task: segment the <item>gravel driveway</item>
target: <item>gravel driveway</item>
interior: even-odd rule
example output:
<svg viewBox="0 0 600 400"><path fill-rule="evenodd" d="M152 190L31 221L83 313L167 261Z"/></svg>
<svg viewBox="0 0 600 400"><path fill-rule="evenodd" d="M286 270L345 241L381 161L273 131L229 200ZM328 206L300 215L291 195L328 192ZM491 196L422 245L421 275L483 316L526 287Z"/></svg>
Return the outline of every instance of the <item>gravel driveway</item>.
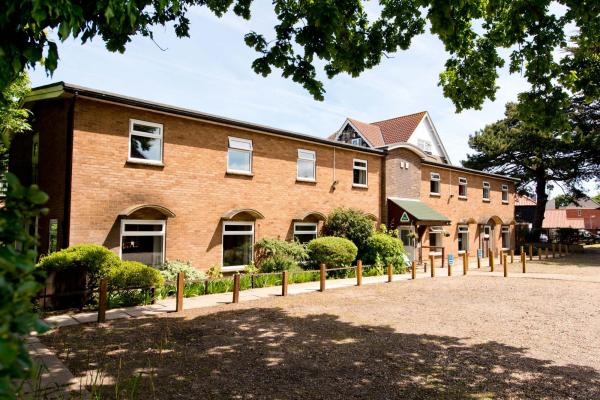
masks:
<svg viewBox="0 0 600 400"><path fill-rule="evenodd" d="M109 399L119 392L120 398L193 399L353 399L450 399L469 398L600 399L600 283L471 276L457 276L341 289L284 298L265 299L234 305L227 305L158 317L114 321L102 327L87 325L62 328L42 337L77 376L103 377L102 390Z"/></svg>

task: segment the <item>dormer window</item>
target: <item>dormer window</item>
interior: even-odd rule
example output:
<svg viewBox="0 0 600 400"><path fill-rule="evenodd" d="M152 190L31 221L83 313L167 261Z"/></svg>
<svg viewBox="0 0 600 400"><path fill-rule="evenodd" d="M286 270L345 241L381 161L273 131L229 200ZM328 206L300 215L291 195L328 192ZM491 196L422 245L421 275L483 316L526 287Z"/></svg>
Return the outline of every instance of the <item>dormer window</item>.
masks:
<svg viewBox="0 0 600 400"><path fill-rule="evenodd" d="M360 146L362 145L362 141L361 138L352 138L351 140L351 144L353 145Z"/></svg>
<svg viewBox="0 0 600 400"><path fill-rule="evenodd" d="M426 153L428 154L432 154L432 146L431 142L423 139L418 139L417 144L418 147Z"/></svg>

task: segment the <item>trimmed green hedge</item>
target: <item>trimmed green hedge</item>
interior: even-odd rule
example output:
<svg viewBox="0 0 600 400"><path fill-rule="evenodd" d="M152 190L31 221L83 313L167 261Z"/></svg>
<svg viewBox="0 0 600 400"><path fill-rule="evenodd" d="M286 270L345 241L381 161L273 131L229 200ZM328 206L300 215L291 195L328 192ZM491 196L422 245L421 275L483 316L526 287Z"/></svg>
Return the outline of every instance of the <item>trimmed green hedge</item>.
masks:
<svg viewBox="0 0 600 400"><path fill-rule="evenodd" d="M384 232L377 232L367 239L365 257L365 262L369 264L386 266L389 263L393 265L395 273L402 273L406 272L406 267L407 257L406 257L402 241L396 237L390 235Z"/></svg>
<svg viewBox="0 0 600 400"><path fill-rule="evenodd" d="M159 287L163 285L164 279L159 271L156 269L139 262L131 261L123 261L117 266L112 267L108 274L109 284L111 288L118 289L125 289L129 287L141 287L145 288L154 286L155 287Z"/></svg>
<svg viewBox="0 0 600 400"><path fill-rule="evenodd" d="M351 241L347 239L338 237L326 237L315 238L308 243L307 248L310 258L317 263L325 263L328 268L332 268L346 266L350 266L352 262L356 258L358 250L355 244Z"/></svg>

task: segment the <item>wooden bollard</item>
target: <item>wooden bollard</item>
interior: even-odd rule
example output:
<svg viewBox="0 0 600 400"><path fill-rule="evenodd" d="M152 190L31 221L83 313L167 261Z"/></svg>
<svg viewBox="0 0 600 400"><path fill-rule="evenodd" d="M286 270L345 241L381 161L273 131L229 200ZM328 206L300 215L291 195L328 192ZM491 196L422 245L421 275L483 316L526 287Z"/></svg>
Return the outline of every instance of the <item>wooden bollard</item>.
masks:
<svg viewBox="0 0 600 400"><path fill-rule="evenodd" d="M238 273L234 274L233 286L233 303L239 303L240 282L240 275L241 274Z"/></svg>
<svg viewBox="0 0 600 400"><path fill-rule="evenodd" d="M465 251L465 253L463 253L463 275L467 275L468 269L469 268L468 261L468 255Z"/></svg>
<svg viewBox="0 0 600 400"><path fill-rule="evenodd" d="M502 265L504 252L503 251L502 249L499 250L498 263L500 265Z"/></svg>
<svg viewBox="0 0 600 400"><path fill-rule="evenodd" d="M325 264L323 263L322 263L320 265L320 287L319 291L322 292L326 291L325 290L326 274Z"/></svg>
<svg viewBox="0 0 600 400"><path fill-rule="evenodd" d="M525 253L521 253L522 272L525 273L526 273L526 258Z"/></svg>
<svg viewBox="0 0 600 400"><path fill-rule="evenodd" d="M453 265L449 262L448 261L447 273L448 271L448 276L452 276L452 269Z"/></svg>
<svg viewBox="0 0 600 400"><path fill-rule="evenodd" d="M361 260L357 260L356 271L357 286L361 286L362 284L362 262Z"/></svg>
<svg viewBox="0 0 600 400"><path fill-rule="evenodd" d="M416 278L416 262L414 259L412 262L412 280L415 280Z"/></svg>
<svg viewBox="0 0 600 400"><path fill-rule="evenodd" d="M514 262L514 250L510 250L511 264L515 263Z"/></svg>
<svg viewBox="0 0 600 400"><path fill-rule="evenodd" d="M288 295L288 271L284 271L286 270L282 271L282 296L284 296L284 297Z"/></svg>
<svg viewBox="0 0 600 400"><path fill-rule="evenodd" d="M430 257L431 271L431 276L432 278L435 277L435 256L431 255Z"/></svg>
<svg viewBox="0 0 600 400"><path fill-rule="evenodd" d="M541 247L538 247L538 258L540 262L542 259L542 251Z"/></svg>
<svg viewBox="0 0 600 400"><path fill-rule="evenodd" d="M388 283L393 281L393 268L392 264L388 264L387 267Z"/></svg>
<svg viewBox="0 0 600 400"><path fill-rule="evenodd" d="M555 255L556 248L555 243L552 243L552 258L553 258L557 257Z"/></svg>
<svg viewBox="0 0 600 400"><path fill-rule="evenodd" d="M530 262L532 259L533 261L533 248L532 244L529 244L528 249L528 253Z"/></svg>
<svg viewBox="0 0 600 400"><path fill-rule="evenodd" d="M549 258L549 254L548 243L546 243L545 246L545 259L548 259Z"/></svg>
<svg viewBox="0 0 600 400"><path fill-rule="evenodd" d="M97 322L102 323L106 321L106 312L108 304L108 279L103 277L100 281L99 294L98 315Z"/></svg>
<svg viewBox="0 0 600 400"><path fill-rule="evenodd" d="M481 257L480 259L479 255L477 255L477 268L480 269L481 267Z"/></svg>
<svg viewBox="0 0 600 400"><path fill-rule="evenodd" d="M488 260L489 258L489 263L490 271L493 272L494 272L494 259L493 250L490 249L489 251L489 255Z"/></svg>
<svg viewBox="0 0 600 400"><path fill-rule="evenodd" d="M179 272L177 276L176 297L176 312L180 312L183 311L183 305L184 283L184 276L183 272Z"/></svg>
<svg viewBox="0 0 600 400"><path fill-rule="evenodd" d="M508 258L506 254L503 257L503 261L504 277L508 277L508 264L507 260Z"/></svg>

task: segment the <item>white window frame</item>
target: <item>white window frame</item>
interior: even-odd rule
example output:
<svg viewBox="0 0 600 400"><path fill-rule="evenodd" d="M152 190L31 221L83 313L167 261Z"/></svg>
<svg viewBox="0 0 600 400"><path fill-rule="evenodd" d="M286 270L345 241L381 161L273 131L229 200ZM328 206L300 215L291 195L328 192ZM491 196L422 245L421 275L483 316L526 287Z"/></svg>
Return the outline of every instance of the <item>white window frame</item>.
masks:
<svg viewBox="0 0 600 400"><path fill-rule="evenodd" d="M458 178L459 182L458 187L459 185L458 194L458 198L463 199L467 199L468 193L468 181L466 177L460 177ZM463 186L464 186L465 190L465 194L463 195L460 194L460 187Z"/></svg>
<svg viewBox="0 0 600 400"><path fill-rule="evenodd" d="M425 152L429 154L433 153L432 152L432 144L430 141L423 139L418 139L417 142L417 147L418 147Z"/></svg>
<svg viewBox="0 0 600 400"><path fill-rule="evenodd" d="M297 171L297 175L296 179L299 181L312 182L316 182L316 152L312 150L298 149ZM299 166L301 160L306 161L311 161L312 163L313 177L311 178L300 177L299 174L300 170Z"/></svg>
<svg viewBox="0 0 600 400"><path fill-rule="evenodd" d="M166 249L165 245L166 241L166 220L142 220L123 219L121 222L120 236L119 249L119 256L122 260L122 255L123 237L130 236L162 236L162 256L160 261L161 265L165 261ZM124 229L127 224L138 225L161 225L162 228L161 231L142 231L128 232Z"/></svg>
<svg viewBox="0 0 600 400"><path fill-rule="evenodd" d="M351 140L351 144L353 145L360 146L361 144L361 140L363 140L359 137L355 138L352 138Z"/></svg>
<svg viewBox="0 0 600 400"><path fill-rule="evenodd" d="M224 236L252 235L252 248L250 254L250 262L252 262L254 254L255 232L255 221L223 221L222 236L221 246L222 250L222 257L221 261L222 271L239 271L245 269L246 265L232 266L224 266ZM226 232L226 226L250 226L253 228L249 231L238 231Z"/></svg>
<svg viewBox="0 0 600 400"><path fill-rule="evenodd" d="M490 201L491 191L491 186L489 182L485 181L483 181L482 188L482 200L488 202ZM487 197L485 197L485 192L487 188Z"/></svg>
<svg viewBox="0 0 600 400"><path fill-rule="evenodd" d="M141 120L133 119L129 119L129 133L128 152L128 156L127 161L130 162L147 164L158 165L163 165L164 136L163 133L163 124L155 123ZM138 136L151 138L160 140L160 160L150 160L133 157L131 155L131 149L132 136ZM146 125L157 128L160 130L158 134L154 134L146 132L142 132L134 130L134 124Z"/></svg>
<svg viewBox="0 0 600 400"><path fill-rule="evenodd" d="M248 175L252 175L253 165L253 143L251 139L247 139L229 136L228 138L227 161L227 173L239 174ZM242 153L249 153L249 170L239 170L233 169L229 167L229 156L231 151ZM231 145L232 140L241 142L249 145L249 149L247 148L235 147Z"/></svg>
<svg viewBox="0 0 600 400"><path fill-rule="evenodd" d="M353 181L352 185L355 187L367 188L368 186L368 162L367 160L359 159L353 159L353 170L352 177ZM354 180L354 171L357 170L365 171L365 184L355 183ZM356 163L359 162L365 163L365 166L357 166Z"/></svg>
<svg viewBox="0 0 600 400"><path fill-rule="evenodd" d="M431 243L430 238L432 234L436 235L436 241L443 242L443 228L440 226L429 226L428 232L429 244L431 247ZM432 255L436 256L440 256L442 255L442 251L432 251L430 248L429 254ZM438 245L435 247L444 247Z"/></svg>
<svg viewBox="0 0 600 400"><path fill-rule="evenodd" d="M464 253L469 251L470 246L469 245L469 229L468 225L460 225L457 227L458 231L457 244L460 239L460 235L462 234L466 234L466 242L465 244L463 239L463 246L466 250L462 250L458 249L458 254L464 254Z"/></svg>
<svg viewBox="0 0 600 400"><path fill-rule="evenodd" d="M430 175L430 195L433 196L441 196L441 178L440 174L435 172L431 172ZM436 192L431 191L431 182L435 182L433 181L438 182L437 187L438 191Z"/></svg>
<svg viewBox="0 0 600 400"><path fill-rule="evenodd" d="M295 235L299 235L314 234L316 239L318 236L318 223L314 222L295 222L293 228L293 236L295 241ZM308 230L301 231L297 231L297 226L310 226L314 227L314 231L306 231Z"/></svg>
<svg viewBox="0 0 600 400"><path fill-rule="evenodd" d="M504 184L502 186L501 184L501 189L502 195L501 199L503 204L508 204L509 202L509 194L508 185ZM505 200L505 196L506 194L506 198Z"/></svg>
<svg viewBox="0 0 600 400"><path fill-rule="evenodd" d="M502 250L509 250L510 248L510 227L506 225L502 225L501 228L501 244ZM508 247L505 247L504 244L504 235L507 234L508 236L508 241L507 239L508 245Z"/></svg>

